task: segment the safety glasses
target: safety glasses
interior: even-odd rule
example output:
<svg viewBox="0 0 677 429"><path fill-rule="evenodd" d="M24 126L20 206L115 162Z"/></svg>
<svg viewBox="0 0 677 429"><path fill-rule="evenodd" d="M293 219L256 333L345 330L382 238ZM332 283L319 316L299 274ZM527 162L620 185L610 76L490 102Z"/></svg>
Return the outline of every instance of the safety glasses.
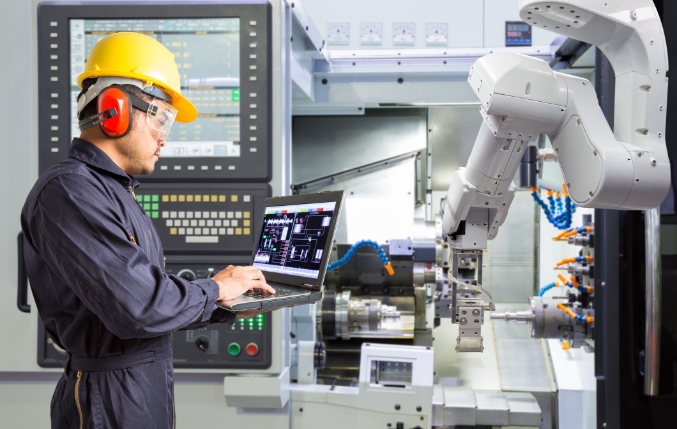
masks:
<svg viewBox="0 0 677 429"><path fill-rule="evenodd" d="M178 110L170 106L158 101L158 99L155 99L148 104L146 119L149 128L158 132L161 140L166 140L170 132L171 127L174 122Z"/></svg>

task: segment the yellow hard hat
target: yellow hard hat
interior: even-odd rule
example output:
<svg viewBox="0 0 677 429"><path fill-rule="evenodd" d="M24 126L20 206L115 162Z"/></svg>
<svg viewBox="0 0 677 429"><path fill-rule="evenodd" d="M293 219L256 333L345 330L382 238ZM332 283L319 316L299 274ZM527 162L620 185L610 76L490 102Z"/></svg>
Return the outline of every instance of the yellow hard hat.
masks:
<svg viewBox="0 0 677 429"><path fill-rule="evenodd" d="M89 55L83 73L77 77L77 83L81 89L84 79L102 77L119 77L136 79L143 82L148 86L153 85L164 91L172 97L172 106L178 110L176 121L181 122L192 122L197 116L197 109L188 99L181 95L180 76L172 53L159 42L149 36L132 32L119 32L105 37L96 43Z"/></svg>

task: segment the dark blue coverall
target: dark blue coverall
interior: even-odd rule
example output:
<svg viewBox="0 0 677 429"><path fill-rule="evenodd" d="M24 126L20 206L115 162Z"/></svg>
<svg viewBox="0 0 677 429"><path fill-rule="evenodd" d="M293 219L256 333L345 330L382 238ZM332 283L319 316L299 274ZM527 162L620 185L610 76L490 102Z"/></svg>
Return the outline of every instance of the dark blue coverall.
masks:
<svg viewBox="0 0 677 429"><path fill-rule="evenodd" d="M218 285L211 278L190 282L178 277L165 275L163 249L155 227L132 194L139 182L126 174L102 151L89 142L75 137L67 159L43 172L27 197L21 216L26 265L33 295L44 325L55 342L67 351L63 375L57 385L51 404L52 428L175 428L172 352L172 332L184 328L195 328L212 323L234 323L235 315L215 306L219 293Z"/></svg>

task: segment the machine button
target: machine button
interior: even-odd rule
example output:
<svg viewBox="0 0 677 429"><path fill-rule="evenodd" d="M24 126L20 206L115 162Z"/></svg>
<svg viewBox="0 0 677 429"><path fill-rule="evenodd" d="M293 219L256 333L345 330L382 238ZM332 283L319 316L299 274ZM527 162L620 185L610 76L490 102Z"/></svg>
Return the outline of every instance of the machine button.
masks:
<svg viewBox="0 0 677 429"><path fill-rule="evenodd" d="M240 354L241 350L241 348L239 344L237 343L231 343L228 347L228 353L233 356L236 356Z"/></svg>
<svg viewBox="0 0 677 429"><path fill-rule="evenodd" d="M208 338L204 336L199 336L195 341L196 346L200 349L206 352L209 348L210 343Z"/></svg>
<svg viewBox="0 0 677 429"><path fill-rule="evenodd" d="M178 276L188 281L193 281L197 278L195 274L192 270L188 269L182 269L178 274Z"/></svg>
<svg viewBox="0 0 677 429"><path fill-rule="evenodd" d="M251 356L255 356L258 354L259 350L259 348L257 344L253 343L249 343L246 347L246 353Z"/></svg>

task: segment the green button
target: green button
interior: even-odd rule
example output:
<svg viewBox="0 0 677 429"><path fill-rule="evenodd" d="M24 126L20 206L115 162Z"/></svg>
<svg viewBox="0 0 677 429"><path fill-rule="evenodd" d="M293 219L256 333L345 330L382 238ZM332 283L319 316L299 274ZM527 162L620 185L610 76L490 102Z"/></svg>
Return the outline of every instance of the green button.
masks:
<svg viewBox="0 0 677 429"><path fill-rule="evenodd" d="M231 343L228 347L228 351L230 355L235 356L239 355L241 351L241 348L239 344L235 343Z"/></svg>
<svg viewBox="0 0 677 429"><path fill-rule="evenodd" d="M233 102L239 102L240 100L240 89L232 89L231 92L231 97Z"/></svg>
<svg viewBox="0 0 677 429"><path fill-rule="evenodd" d="M151 212L151 218L153 219L157 219L159 216L159 212L155 211Z"/></svg>
<svg viewBox="0 0 677 429"><path fill-rule="evenodd" d="M151 204L149 203L144 203L143 206L144 210L148 211L151 210Z"/></svg>
<svg viewBox="0 0 677 429"><path fill-rule="evenodd" d="M151 198L152 202L159 202L159 195L152 195Z"/></svg>
<svg viewBox="0 0 677 429"><path fill-rule="evenodd" d="M157 203L152 203L151 205L151 209L154 210L159 210L159 204Z"/></svg>
<svg viewBox="0 0 677 429"><path fill-rule="evenodd" d="M143 195L136 195L136 197L137 201L142 202L143 202Z"/></svg>
<svg viewBox="0 0 677 429"><path fill-rule="evenodd" d="M151 196L149 195L144 195L143 198L144 198L144 202L150 202L151 198Z"/></svg>

